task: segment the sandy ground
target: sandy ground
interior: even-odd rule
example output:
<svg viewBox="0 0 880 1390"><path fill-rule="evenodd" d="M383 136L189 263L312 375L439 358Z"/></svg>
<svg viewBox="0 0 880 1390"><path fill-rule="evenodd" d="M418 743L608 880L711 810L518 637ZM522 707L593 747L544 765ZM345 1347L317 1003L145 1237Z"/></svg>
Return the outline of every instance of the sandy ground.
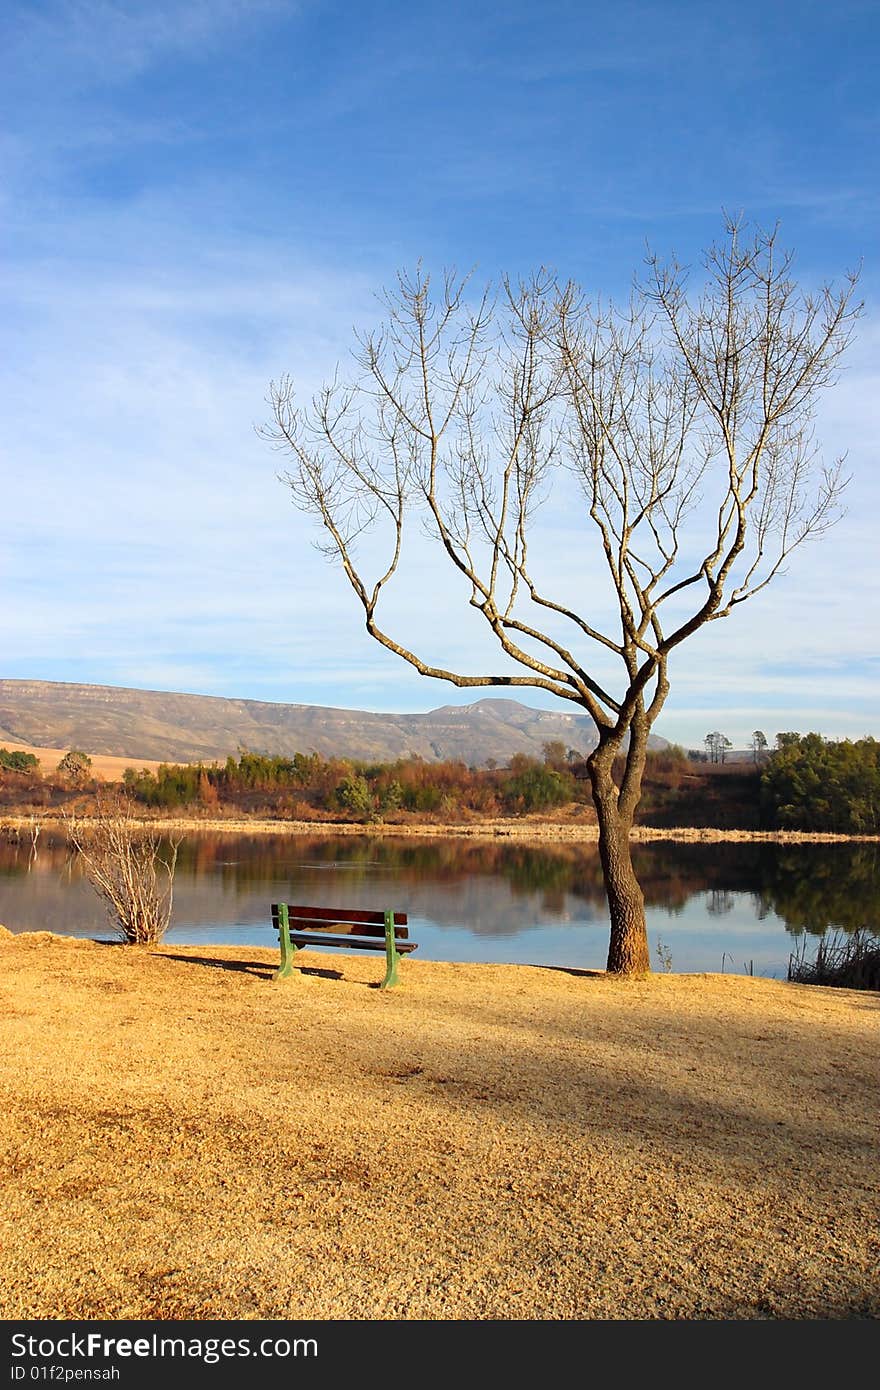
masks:
<svg viewBox="0 0 880 1390"><path fill-rule="evenodd" d="M743 976L661 974L633 982L563 970L403 960L401 988L381 992L381 956L303 952L293 979L274 983L275 952L252 947L135 948L0 932L0 1172L0 1317L18 1318L623 1319L866 1319L880 1315L878 1104L880 1088L880 995L793 985Z"/></svg>

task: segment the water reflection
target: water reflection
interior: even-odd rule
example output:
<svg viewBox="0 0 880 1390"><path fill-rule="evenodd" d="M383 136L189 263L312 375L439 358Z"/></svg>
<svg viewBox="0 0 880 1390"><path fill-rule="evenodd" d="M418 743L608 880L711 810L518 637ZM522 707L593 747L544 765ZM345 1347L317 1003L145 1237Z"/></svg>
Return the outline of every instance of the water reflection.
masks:
<svg viewBox="0 0 880 1390"><path fill-rule="evenodd" d="M519 844L491 841L226 835L201 833L188 836L179 848L171 942L275 944L268 920L268 903L280 897L329 906L394 907L408 912L422 958L505 961L602 968L607 947L607 912L595 846ZM875 924L878 920L878 845L867 843L797 845L656 842L634 846L634 858L646 898L652 953L663 946L677 971L735 969L784 976L794 936ZM89 936L110 934L99 904L62 844L45 833L35 858L29 844L0 843L0 922L14 931L48 929Z"/></svg>

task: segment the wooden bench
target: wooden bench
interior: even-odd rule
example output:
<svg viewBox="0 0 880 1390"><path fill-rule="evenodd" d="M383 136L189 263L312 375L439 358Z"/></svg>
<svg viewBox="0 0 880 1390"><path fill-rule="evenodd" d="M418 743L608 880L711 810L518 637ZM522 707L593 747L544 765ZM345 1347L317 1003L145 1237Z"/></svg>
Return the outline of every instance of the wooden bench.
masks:
<svg viewBox="0 0 880 1390"><path fill-rule="evenodd" d="M273 978L277 980L291 975L293 958L298 950L309 945L344 948L350 950L384 950L386 955L386 975L380 987L386 989L398 984L398 957L417 949L417 944L408 940L407 914L388 910L358 910L300 906L279 903L271 905L272 923L278 933L281 955L280 965Z"/></svg>

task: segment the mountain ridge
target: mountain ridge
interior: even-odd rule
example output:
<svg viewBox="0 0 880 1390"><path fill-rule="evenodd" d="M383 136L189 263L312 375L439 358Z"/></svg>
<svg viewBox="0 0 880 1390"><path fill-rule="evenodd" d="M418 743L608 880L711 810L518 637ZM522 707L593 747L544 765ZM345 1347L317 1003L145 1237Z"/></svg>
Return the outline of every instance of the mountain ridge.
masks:
<svg viewBox="0 0 880 1390"><path fill-rule="evenodd" d="M76 683L0 678L0 739L40 747L76 747L93 754L175 762L219 761L246 751L287 757L298 751L363 761L389 761L417 755L428 761L456 760L478 767L491 760L502 766L517 752L541 757L544 743L557 740L585 755L596 745L595 725L587 714L533 708L507 698L484 697L469 705L444 705L425 713L393 714L335 707ZM665 740L654 738L654 746L665 746Z"/></svg>

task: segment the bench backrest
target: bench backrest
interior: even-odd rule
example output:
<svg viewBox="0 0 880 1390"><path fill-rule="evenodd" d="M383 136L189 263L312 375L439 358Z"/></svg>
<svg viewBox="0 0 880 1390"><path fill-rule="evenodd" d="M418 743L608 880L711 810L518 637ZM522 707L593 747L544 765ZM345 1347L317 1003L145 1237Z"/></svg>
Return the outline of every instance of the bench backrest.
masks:
<svg viewBox="0 0 880 1390"><path fill-rule="evenodd" d="M287 909L290 930L324 931L337 935L352 935L385 937L385 911L359 910L292 905L288 904ZM409 936L406 913L393 912L395 939L406 940ZM279 930L278 904L271 904L273 926Z"/></svg>

